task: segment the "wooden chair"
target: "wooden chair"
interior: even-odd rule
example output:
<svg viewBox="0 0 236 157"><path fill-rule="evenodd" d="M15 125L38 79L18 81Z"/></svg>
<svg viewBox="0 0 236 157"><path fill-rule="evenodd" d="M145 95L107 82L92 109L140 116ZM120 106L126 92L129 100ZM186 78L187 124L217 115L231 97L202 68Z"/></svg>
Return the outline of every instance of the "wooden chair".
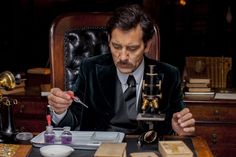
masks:
<svg viewBox="0 0 236 157"><path fill-rule="evenodd" d="M62 90L66 90L70 89L75 80L78 73L79 65L82 58L97 55L102 52L108 52L108 45L107 32L105 27L106 23L111 15L111 13L91 12L89 13L71 13L62 15L58 17L54 20L50 30L50 52L51 74L51 86L61 88ZM157 60L159 59L160 53L160 44L158 27L155 27L155 33L152 39L152 42L150 50L146 55ZM85 46L81 45L81 43L85 43Z"/></svg>

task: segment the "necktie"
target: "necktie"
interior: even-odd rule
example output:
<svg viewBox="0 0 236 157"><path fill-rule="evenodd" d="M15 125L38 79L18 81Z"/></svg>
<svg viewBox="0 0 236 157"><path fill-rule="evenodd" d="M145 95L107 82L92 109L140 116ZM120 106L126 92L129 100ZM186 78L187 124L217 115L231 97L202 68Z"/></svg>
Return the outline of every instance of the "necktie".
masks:
<svg viewBox="0 0 236 157"><path fill-rule="evenodd" d="M129 75L128 79L127 80L128 87L124 93L124 98L126 106L127 104L128 110L129 110L134 107L135 109L136 99L136 83L135 79L133 75Z"/></svg>

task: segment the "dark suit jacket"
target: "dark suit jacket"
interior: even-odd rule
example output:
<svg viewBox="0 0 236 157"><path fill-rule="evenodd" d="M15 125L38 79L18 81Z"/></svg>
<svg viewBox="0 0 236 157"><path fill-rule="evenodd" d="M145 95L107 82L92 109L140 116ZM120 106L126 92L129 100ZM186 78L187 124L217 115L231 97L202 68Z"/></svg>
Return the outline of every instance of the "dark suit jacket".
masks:
<svg viewBox="0 0 236 157"><path fill-rule="evenodd" d="M59 126L70 126L74 129L85 130L92 130L103 131L107 130L111 119L114 115L115 87L116 77L117 79L116 69L111 54L106 54L104 55L98 56L86 59L82 62L80 67L79 74L78 78L74 87L75 94L80 97L83 102L89 106L89 108L84 108L82 105L74 103L68 110L66 115L59 124ZM171 120L173 113L181 110L185 106L182 99L181 86L181 81L178 69L175 67L168 64L157 61L152 60L146 57L145 58L145 72L148 65L153 64L157 66L157 72L164 74L164 78L162 84L162 98L160 102L160 110L166 114L166 119L164 122L158 123L155 127L160 134L170 134L172 130L171 124Z"/></svg>

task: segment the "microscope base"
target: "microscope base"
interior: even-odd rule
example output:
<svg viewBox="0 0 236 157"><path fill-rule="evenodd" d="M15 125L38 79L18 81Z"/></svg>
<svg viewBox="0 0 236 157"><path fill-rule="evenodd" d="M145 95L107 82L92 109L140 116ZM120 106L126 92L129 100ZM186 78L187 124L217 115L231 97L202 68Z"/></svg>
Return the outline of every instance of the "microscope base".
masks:
<svg viewBox="0 0 236 157"><path fill-rule="evenodd" d="M139 121L164 121L165 119L165 114L154 114L144 113L140 113L138 114L136 119Z"/></svg>

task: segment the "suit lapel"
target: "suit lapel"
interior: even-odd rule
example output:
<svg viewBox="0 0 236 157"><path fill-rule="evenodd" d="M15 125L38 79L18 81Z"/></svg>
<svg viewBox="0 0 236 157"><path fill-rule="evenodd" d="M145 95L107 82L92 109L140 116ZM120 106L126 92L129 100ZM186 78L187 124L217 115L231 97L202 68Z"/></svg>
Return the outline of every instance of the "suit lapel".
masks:
<svg viewBox="0 0 236 157"><path fill-rule="evenodd" d="M101 91L102 91L101 95L103 95L105 100L110 107L113 108L114 104L115 96L116 89L115 91L115 83L117 78L116 69L114 64L112 64L108 66L98 65L96 65L96 74L98 79L98 83L100 90Z"/></svg>

